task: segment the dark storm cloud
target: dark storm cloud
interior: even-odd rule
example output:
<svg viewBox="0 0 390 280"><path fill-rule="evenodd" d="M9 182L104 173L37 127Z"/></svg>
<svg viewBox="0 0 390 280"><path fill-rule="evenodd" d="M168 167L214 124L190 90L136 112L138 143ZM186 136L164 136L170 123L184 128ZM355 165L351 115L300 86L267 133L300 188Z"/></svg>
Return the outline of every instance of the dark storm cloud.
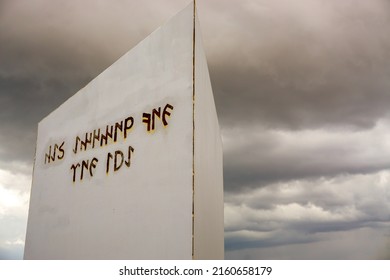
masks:
<svg viewBox="0 0 390 280"><path fill-rule="evenodd" d="M240 191L246 188L257 188L278 181L298 180L304 178L331 177L343 174L365 174L390 168L390 158L383 155L390 154L390 148L388 134L390 127L389 123L385 121L379 121L376 126L369 130L350 131L330 130L281 131L269 130L257 126L238 129L224 130L224 157L225 191Z"/></svg>
<svg viewBox="0 0 390 280"><path fill-rule="evenodd" d="M385 230L366 228L362 228L351 231L317 234L317 242L288 244L279 246L258 248L254 247L241 250L229 250L225 256L226 259L239 259L243 257L256 260L263 259L268 260L272 259L281 260L306 260L310 259L327 260L365 260L374 258L377 259L388 259L389 241L388 235Z"/></svg>
<svg viewBox="0 0 390 280"><path fill-rule="evenodd" d="M226 243L227 247L233 249L275 246L312 242L318 242L324 239L322 234L341 232L349 232L365 228L382 230L386 231L390 223L390 212L389 201L390 197L387 190L390 176L388 171L366 175L342 175L329 179L303 180L271 184L263 188L239 193L226 193L225 198L225 223Z"/></svg>
<svg viewBox="0 0 390 280"><path fill-rule="evenodd" d="M1 72L7 75L27 75L40 78L50 76L65 78L87 75L94 77L107 67L166 20L170 13L164 9L156 9L155 1L143 1L143 6L135 1L117 1L114 6L111 1L61 1L33 0L31 1L6 1L0 18L1 54Z"/></svg>
<svg viewBox="0 0 390 280"><path fill-rule="evenodd" d="M32 162L36 138L37 123L45 116L58 106L76 90L81 86L77 85L84 85L86 81L71 80L71 83L67 83L58 79L52 79L44 82L34 79L19 77L13 77L5 78L0 76L0 122L2 132L0 136L0 141L1 145L0 152L0 159L4 161L23 161Z"/></svg>
<svg viewBox="0 0 390 280"><path fill-rule="evenodd" d="M315 242L320 239L313 236L306 236L301 234L301 232L281 231L282 232L275 233L264 238L255 238L252 236L246 236L228 237L225 246L226 250L236 250L246 248L263 248L270 247L287 245L296 244L302 244Z"/></svg>
<svg viewBox="0 0 390 280"><path fill-rule="evenodd" d="M286 1L243 1L236 5L230 3L225 22L220 21L213 24L220 34L209 40L209 64L214 90L222 124L226 126L259 123L272 127L299 129L307 127L338 126L347 126L367 128L373 126L378 118L387 115L390 101L390 83L388 77L390 70L390 34L388 30L390 23L390 5L388 1L302 1L298 3Z"/></svg>

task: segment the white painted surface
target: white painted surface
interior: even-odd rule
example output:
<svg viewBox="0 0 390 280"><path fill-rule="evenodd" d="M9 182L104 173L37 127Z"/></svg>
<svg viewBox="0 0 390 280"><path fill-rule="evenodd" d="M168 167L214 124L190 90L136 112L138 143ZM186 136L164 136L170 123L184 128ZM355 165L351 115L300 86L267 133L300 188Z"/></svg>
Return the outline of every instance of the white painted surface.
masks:
<svg viewBox="0 0 390 280"><path fill-rule="evenodd" d="M195 249L194 251L196 259L224 259L224 215L223 192L223 157L222 144L217 116L210 79L207 64L206 57L204 51L198 18L196 15L195 26L195 123L195 195L194 199L195 205L195 223L194 227L195 237Z"/></svg>
<svg viewBox="0 0 390 280"><path fill-rule="evenodd" d="M193 5L189 6L131 50L47 117L39 123L37 145L25 249L25 259L192 259L193 147ZM88 146L86 150L73 152L77 135L84 141L85 133L95 132L100 128L102 133L108 126L132 116L135 122L125 138L123 133L118 135L117 141L102 145ZM160 119L156 117L155 130L149 133L143 120L143 113L151 113L154 107L164 109L167 104L173 105L173 109L168 109L167 126L163 125ZM129 147L134 148L129 168L124 163L118 171L113 171L113 158L109 162L109 172L107 173L107 159L110 152L115 158L115 151L122 151L126 161ZM79 180L80 166L73 183L73 171L71 166L95 158L96 167L90 176L89 170L84 170L83 179ZM64 158L45 163L45 155L50 148L63 143ZM57 157L63 153L57 148Z"/></svg>

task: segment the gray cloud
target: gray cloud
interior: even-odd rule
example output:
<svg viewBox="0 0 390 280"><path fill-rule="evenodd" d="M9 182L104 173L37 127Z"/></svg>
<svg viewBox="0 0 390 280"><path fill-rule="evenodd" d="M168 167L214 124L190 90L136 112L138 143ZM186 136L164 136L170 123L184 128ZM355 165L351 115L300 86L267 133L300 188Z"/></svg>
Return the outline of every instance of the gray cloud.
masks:
<svg viewBox="0 0 390 280"><path fill-rule="evenodd" d="M70 83L56 79L43 82L39 80L19 77L13 77L5 78L0 76L0 123L2 132L0 136L0 159L3 161L27 161L31 164L34 154L36 135L37 123L70 96L83 81L72 80Z"/></svg>
<svg viewBox="0 0 390 280"><path fill-rule="evenodd" d="M386 116L388 111L390 85L387 75L390 66L390 36L387 30L390 23L390 10L388 1L355 1L351 2L329 1L302 1L292 4L287 1L244 1L240 7L229 7L226 22L217 22L220 35L208 41L213 48L209 52L211 75L222 122L225 126L259 123L272 127L290 128L295 129L299 128L347 125L365 128L373 126L378 118Z"/></svg>
<svg viewBox="0 0 390 280"><path fill-rule="evenodd" d="M261 248L257 247L249 248L238 250L228 250L225 256L226 259L238 259L242 258L249 259L266 259L264 260L275 259L292 260L297 259L301 260L320 259L324 260L332 259L342 260L349 259L364 260L376 258L387 259L388 253L387 248L382 245L389 241L387 231L382 229L361 228L355 230L340 232L331 232L318 234L317 242L299 243L295 243L270 247L265 247Z"/></svg>
<svg viewBox="0 0 390 280"><path fill-rule="evenodd" d="M25 175L25 173L32 173L28 165L20 166L20 164L13 165L12 162L10 165L14 167L12 172L4 171L2 166L0 165L0 236L0 259L20 259L23 255L23 251L26 227L29 195L29 185L31 181L31 175Z"/></svg>
<svg viewBox="0 0 390 280"><path fill-rule="evenodd" d="M342 174L364 174L390 168L390 159L385 155L390 153L390 148L388 136L390 129L388 121L378 121L377 125L371 129L354 131L348 130L334 130L324 129L293 131L271 130L262 128L257 126L238 129L227 129L223 131L224 138L225 160L224 168L225 176L225 191L239 191L243 188L257 188L275 181L297 180L307 178L330 177Z"/></svg>
<svg viewBox="0 0 390 280"><path fill-rule="evenodd" d="M272 184L262 188L246 192L236 193L227 193L225 199L225 223L226 247L233 250L256 247L260 248L290 244L322 242L326 239L327 233L355 231L364 228L369 228L373 230L384 231L388 230L390 223L390 214L388 186L390 181L390 174L387 170L377 173L366 175L346 175L335 177L331 179L303 180Z"/></svg>

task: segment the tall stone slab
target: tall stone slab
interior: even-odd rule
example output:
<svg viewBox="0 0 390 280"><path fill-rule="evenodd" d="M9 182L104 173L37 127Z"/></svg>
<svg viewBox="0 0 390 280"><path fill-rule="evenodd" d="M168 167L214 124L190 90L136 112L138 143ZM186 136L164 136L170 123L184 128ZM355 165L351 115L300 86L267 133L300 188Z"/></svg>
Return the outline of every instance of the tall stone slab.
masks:
<svg viewBox="0 0 390 280"><path fill-rule="evenodd" d="M193 3L140 43L39 123L24 259L223 259L223 206L222 147L217 118L206 61L201 42L199 25Z"/></svg>
<svg viewBox="0 0 390 280"><path fill-rule="evenodd" d="M223 154L219 125L213 95L207 64L206 57L204 52L200 26L195 9L194 62L195 75L194 80L194 173L194 203L195 207L194 216L194 255L196 259L222 259L224 255L224 240L222 237L224 234L223 219L224 215L223 194L223 164L222 160Z"/></svg>

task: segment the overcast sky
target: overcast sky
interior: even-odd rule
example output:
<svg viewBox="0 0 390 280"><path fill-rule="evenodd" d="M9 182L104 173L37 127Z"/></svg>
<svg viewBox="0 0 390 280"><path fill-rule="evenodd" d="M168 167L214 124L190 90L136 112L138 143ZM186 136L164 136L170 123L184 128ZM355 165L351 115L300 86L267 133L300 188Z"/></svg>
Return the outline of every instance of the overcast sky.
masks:
<svg viewBox="0 0 390 280"><path fill-rule="evenodd" d="M239 0L198 0L197 5L221 129L224 147L225 211L225 259L390 259L390 0ZM144 1L122 0L111 1L97 0L0 0L0 259L22 258L24 244L37 123L155 29L187 5L189 0Z"/></svg>

